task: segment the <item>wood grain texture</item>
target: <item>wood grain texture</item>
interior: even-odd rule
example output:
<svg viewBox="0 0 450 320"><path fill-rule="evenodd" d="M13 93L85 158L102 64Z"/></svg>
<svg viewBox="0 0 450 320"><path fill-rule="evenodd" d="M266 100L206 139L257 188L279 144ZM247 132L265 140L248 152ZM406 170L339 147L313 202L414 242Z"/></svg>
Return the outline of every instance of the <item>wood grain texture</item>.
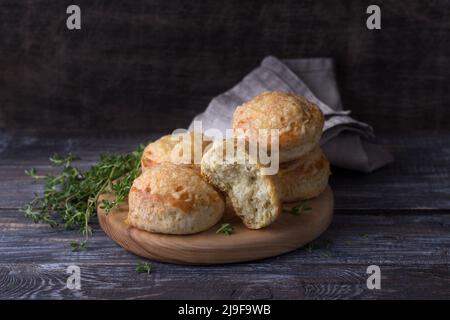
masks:
<svg viewBox="0 0 450 320"><path fill-rule="evenodd" d="M322 299L450 299L448 265L425 266L383 266L382 290L368 290L366 286L366 265L350 265L346 266L303 264L298 271L290 270L291 274L281 274L277 272L264 273L248 271L244 272L237 272L233 269L205 270L194 272L173 271L167 273L157 269L150 275L135 273L134 265L113 263L79 264L83 278L80 291L70 290L65 287L68 275L64 272L69 264L22 265L18 264L11 265L0 263L0 298L5 299L167 299L219 299L242 300L295 299L315 300Z"/></svg>
<svg viewBox="0 0 450 320"><path fill-rule="evenodd" d="M276 256L299 248L309 243L318 237L325 231L331 222L333 214L333 193L328 186L321 195L307 202L312 209L297 216L283 212L280 217L268 227L258 230L252 230L245 227L231 207L218 223L206 231L191 235L168 235L152 233L129 226L125 222L129 209L127 203L108 213L101 209L101 205L97 206L97 213L100 226L111 239L126 249L142 257L163 262L182 264L202 265L223 264L250 261ZM216 232L225 222L233 226L234 234L227 236ZM114 195L105 194L100 197L98 203L101 204L103 199L114 200Z"/></svg>
<svg viewBox="0 0 450 320"><path fill-rule="evenodd" d="M450 211L450 205L450 145L450 132L440 134L429 132L417 132L413 134L380 135L378 142L384 144L393 154L396 159L394 163L371 174L367 174L332 168L330 184L335 193L335 211L338 215L341 211L356 210L378 214L388 212L407 213L425 211ZM55 153L65 154L72 151L83 159L77 163L83 170L95 163L101 152L130 152L140 143L156 138L160 134L101 133L97 134L89 133L82 134L32 135L10 133L4 135L3 151L0 149L0 183L0 207L12 209L21 207L26 199L30 199L34 193L42 189L39 183L30 183L30 179L24 175L24 170L34 166L40 173L55 172L49 165L48 157Z"/></svg>
<svg viewBox="0 0 450 320"><path fill-rule="evenodd" d="M339 86L345 107L352 110L355 117L373 124L375 129L408 131L420 129L444 130L450 128L450 116L448 88L450 69L450 25L448 0L410 1L387 0L380 3L382 11L382 30L370 31L366 28L366 8L374 1L293 1L289 0L267 1L186 2L181 0L169 1L121 1L80 0L76 3L82 8L82 30L69 32L65 26L67 2L3 0L0 5L0 52L0 128L55 132L84 130L167 131L177 127L185 127L194 116L205 108L212 97L230 88L269 54L283 58L316 57L328 56L335 59Z"/></svg>
<svg viewBox="0 0 450 320"><path fill-rule="evenodd" d="M310 246L284 255L259 261L228 266L196 267L173 265L155 262L158 269L169 270L221 270L228 267L232 270L240 271L257 269L263 272L270 272L271 269L286 272L292 269L297 270L304 264L326 265L331 264L339 265L356 264L367 265L371 264L404 266L413 265L437 265L450 263L450 214L404 215L381 214L377 215L362 215L351 213L334 216L331 226L323 235ZM94 221L93 225L94 234L90 241L89 250L74 253L70 249L70 242L83 237L77 232L51 228L43 224L35 224L18 211L0 210L0 228L2 239L0 243L0 261L10 264L81 263L93 264L98 263L132 263L143 260L128 252L109 239Z"/></svg>
<svg viewBox="0 0 450 320"><path fill-rule="evenodd" d="M41 188L39 184L30 184L30 179L23 175L23 169L35 166L43 172L50 171L47 158L55 152L64 153L71 151L82 156L81 167L86 168L95 162L100 152L129 152L138 144L159 134L95 133L75 135L29 135L10 132L0 134L0 298L11 299L16 298L53 299L72 298L76 299L99 298L148 299L220 298L227 299L363 299L450 298L450 192L448 187L450 162L449 133L420 132L406 135L384 135L379 138L396 155L396 162L372 174L360 174L334 169L330 182L334 189L337 209L330 228L309 246L280 256L255 262L198 267L167 264L153 261L153 272L149 275L135 273L135 266L144 260L128 252L109 239L95 222L88 250L81 252L71 252L69 243L82 237L77 231L65 231L34 223L23 216L17 209ZM72 264L80 265L82 274L82 291L72 291L65 288L67 266ZM366 286L366 267L373 264L380 265L382 272L382 290L368 290Z"/></svg>
<svg viewBox="0 0 450 320"><path fill-rule="evenodd" d="M1 211L0 219L0 298L69 298L182 299L187 297L197 299L325 299L426 298L448 298L450 294L450 235L450 215L413 215L395 216L387 215L369 216L352 214L335 216L331 227L313 244L312 249L302 249L276 257L255 262L201 267L166 264L152 261L153 270L150 275L136 273L134 269L142 259L133 255L114 243L96 225L88 250L83 252L71 252L69 242L80 236L75 232L56 230L40 224L34 224L17 212ZM382 290L372 291L366 288L366 267L372 264L378 264L382 270ZM82 274L82 291L72 291L65 288L67 278L66 267L72 264L80 266Z"/></svg>

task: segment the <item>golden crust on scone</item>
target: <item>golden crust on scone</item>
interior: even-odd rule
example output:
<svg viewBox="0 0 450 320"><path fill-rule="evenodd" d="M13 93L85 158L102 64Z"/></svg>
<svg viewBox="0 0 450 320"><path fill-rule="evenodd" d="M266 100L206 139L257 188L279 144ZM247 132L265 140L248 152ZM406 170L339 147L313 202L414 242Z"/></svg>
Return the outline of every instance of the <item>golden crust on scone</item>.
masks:
<svg viewBox="0 0 450 320"><path fill-rule="evenodd" d="M287 162L295 159L311 151L319 142L321 136L324 123L324 118L322 113L318 107L303 97L284 92L265 92L255 97L251 100L238 107L235 111L233 118L233 129L242 129L251 142L258 141L258 129L279 129L279 137L280 162Z"/></svg>
<svg viewBox="0 0 450 320"><path fill-rule="evenodd" d="M134 181L129 194L129 212L126 223L137 228L151 232L169 234L190 234L199 232L209 229L221 219L225 207L223 198L213 187L203 180L199 173L190 168L173 164L169 162L163 162L147 169Z"/></svg>
<svg viewBox="0 0 450 320"><path fill-rule="evenodd" d="M166 135L155 141L148 144L142 153L141 164L142 172L157 164L164 162L171 162L175 164L181 164L200 170L200 162L204 151L211 141L205 136L200 133L187 132L173 135ZM187 153L183 150L190 150L190 154Z"/></svg>
<svg viewBox="0 0 450 320"><path fill-rule="evenodd" d="M322 193L328 184L328 180L330 173L330 165L328 159L320 148L321 147L316 147L315 149L297 160L292 161L288 163L281 164L279 171L274 177L274 179L281 201L286 202L291 202L301 200L310 199L315 197Z"/></svg>
<svg viewBox="0 0 450 320"><path fill-rule="evenodd" d="M236 154L228 159L224 156L227 142L233 140L220 140L213 143L211 147L207 149L202 159L201 168L201 173L209 182L228 195L236 213L242 220L246 227L253 229L259 229L267 226L276 220L280 213L281 209L281 205L272 176L262 175L262 168L256 161L252 163L249 159L248 152L245 156L246 161L241 162L237 161Z"/></svg>

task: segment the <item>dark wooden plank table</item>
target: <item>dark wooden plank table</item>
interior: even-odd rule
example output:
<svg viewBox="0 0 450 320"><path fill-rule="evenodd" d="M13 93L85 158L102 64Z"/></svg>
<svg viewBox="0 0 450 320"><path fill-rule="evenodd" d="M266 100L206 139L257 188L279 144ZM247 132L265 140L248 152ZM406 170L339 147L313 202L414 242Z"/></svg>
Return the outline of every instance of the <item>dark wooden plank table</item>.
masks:
<svg viewBox="0 0 450 320"><path fill-rule="evenodd" d="M82 13L82 30L70 31L65 26L67 2L2 0L0 7L0 257L0 298L230 298L234 299L253 298L450 298L450 115L448 87L450 70L450 12L447 0L423 1L384 0L381 4L382 30L367 30L366 9L373 1L305 0L198 2L152 0L128 1L78 0ZM268 54L281 58L328 57L334 58L337 81L344 106L359 120L369 123L384 134L377 138L395 154L396 162L372 174L363 174L334 168L330 182L336 197L335 218L330 228L312 247L258 262L208 267L179 266L153 262L154 270L150 275L137 274L134 269L141 259L127 252L106 237L96 224L88 251L71 253L69 243L80 236L74 231L66 231L31 222L18 209L42 188L22 173L32 166L43 172L51 171L47 158L54 153L74 152L84 158L79 163L82 168L89 168L102 152L126 152L158 135L131 132L161 132L187 126L193 117L204 109L212 97L232 87ZM72 264L82 267L81 291L66 290L66 267ZM382 290L368 290L366 268L372 264L380 265L382 272Z"/></svg>
<svg viewBox="0 0 450 320"><path fill-rule="evenodd" d="M23 171L31 166L42 172L50 172L47 157L55 152L64 153L71 151L81 156L80 167L87 168L93 164L101 152L128 152L139 143L152 139L156 134L50 134L32 135L2 132L0 139L0 298L57 298L85 299L90 298L184 299L188 298L231 299L412 298L450 298L450 132L438 133L427 132L382 135L378 140L390 149L396 157L396 162L372 174L362 174L334 168L331 183L336 199L335 217L330 228L309 247L276 257L249 263L213 266L183 266L153 262L153 272L148 275L135 272L135 265L143 259L127 252L112 241L94 224L94 233L87 251L71 252L69 243L80 236L76 232L50 228L28 220L17 210L41 188L24 175ZM381 290L369 290L366 286L366 268L373 263L381 267ZM81 268L81 291L66 289L66 267L73 264Z"/></svg>

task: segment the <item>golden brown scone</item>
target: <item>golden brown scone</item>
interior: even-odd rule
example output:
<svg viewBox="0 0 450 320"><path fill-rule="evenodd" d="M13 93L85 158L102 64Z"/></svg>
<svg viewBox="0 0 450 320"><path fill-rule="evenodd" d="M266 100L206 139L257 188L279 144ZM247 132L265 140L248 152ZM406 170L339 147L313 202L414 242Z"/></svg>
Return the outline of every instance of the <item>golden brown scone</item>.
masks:
<svg viewBox="0 0 450 320"><path fill-rule="evenodd" d="M236 154L228 159L224 156L227 141L233 141L230 145L234 149L236 145L234 140L223 140L215 141L210 148L207 149L202 159L201 166L201 173L208 181L219 189L225 192L229 197L236 213L242 220L246 227L253 229L259 229L268 226L279 216L281 209L281 205L272 176L262 174L262 167L256 162L252 164L249 160L248 151L245 155L246 161L237 161Z"/></svg>
<svg viewBox="0 0 450 320"><path fill-rule="evenodd" d="M171 162L177 164L182 164L191 167L200 171L200 165L201 157L205 149L211 142L208 138L200 133L187 132L173 135L166 135L155 141L148 144L144 150L141 160L141 167L143 172L156 164L164 162ZM182 150L191 150L191 154L185 154ZM194 151L196 147L197 157L196 159Z"/></svg>
<svg viewBox="0 0 450 320"><path fill-rule="evenodd" d="M291 161L298 158L312 150L319 142L321 136L324 123L324 118L322 113L318 107L301 96L283 92L277 92L265 92L255 97L251 100L238 107L235 111L233 118L233 129L243 129L249 140L254 142L258 140L258 129L279 129L279 155L280 163Z"/></svg>
<svg viewBox="0 0 450 320"><path fill-rule="evenodd" d="M278 174L275 175L274 178L281 201L286 202L290 202L313 198L321 194L328 184L328 180L330 173L330 167L328 159L320 148L321 147L317 147L299 159L287 163L281 164Z"/></svg>
<svg viewBox="0 0 450 320"><path fill-rule="evenodd" d="M129 212L126 223L137 228L151 232L169 234L190 234L200 232L208 229L217 223L222 217L224 210L224 201L222 197L213 187L203 180L199 173L190 168L173 164L169 162L154 165L142 173L134 182L129 194Z"/></svg>

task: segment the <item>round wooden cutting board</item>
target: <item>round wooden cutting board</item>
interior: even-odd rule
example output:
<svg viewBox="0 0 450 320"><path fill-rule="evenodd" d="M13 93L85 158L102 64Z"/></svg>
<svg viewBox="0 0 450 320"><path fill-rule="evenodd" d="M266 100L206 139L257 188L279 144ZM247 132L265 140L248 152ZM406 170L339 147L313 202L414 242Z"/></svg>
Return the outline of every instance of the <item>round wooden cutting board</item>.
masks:
<svg viewBox="0 0 450 320"><path fill-rule="evenodd" d="M218 264L231 263L255 260L274 256L294 250L312 241L327 229L332 219L333 211L333 194L330 186L318 197L307 202L312 209L297 215L283 212L277 221L266 228L258 230L251 230L246 228L229 208L220 223L206 231L192 235L166 235L147 232L128 226L124 222L128 212L128 206L124 205L106 215L102 209L98 207L98 216L100 224L105 233L121 246L139 256L164 262L199 265L204 264ZM232 223L235 232L231 235L219 234L215 233L223 223ZM111 195L103 195L98 201L108 198L112 199Z"/></svg>

